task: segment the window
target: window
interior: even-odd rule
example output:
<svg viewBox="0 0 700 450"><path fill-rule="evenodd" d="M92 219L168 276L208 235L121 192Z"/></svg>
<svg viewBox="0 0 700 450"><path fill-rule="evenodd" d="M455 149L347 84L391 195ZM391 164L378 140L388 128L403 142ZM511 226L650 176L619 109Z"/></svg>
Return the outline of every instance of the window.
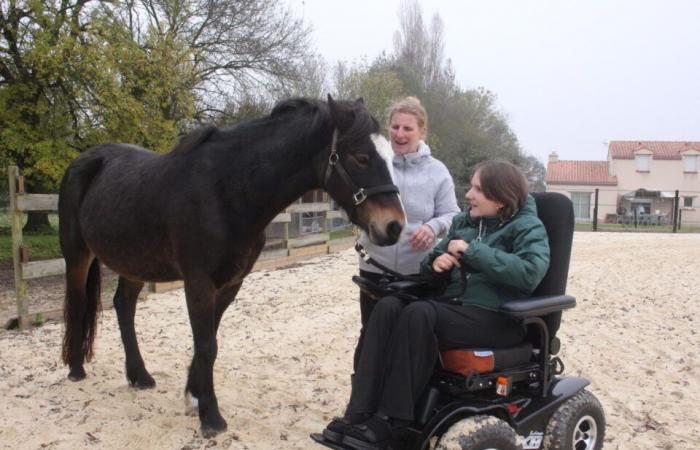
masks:
<svg viewBox="0 0 700 450"><path fill-rule="evenodd" d="M694 173L698 172L698 155L683 155L684 172Z"/></svg>
<svg viewBox="0 0 700 450"><path fill-rule="evenodd" d="M651 155L645 154L636 154L635 159L638 172L650 172L650 165Z"/></svg>
<svg viewBox="0 0 700 450"><path fill-rule="evenodd" d="M693 206L693 201L694 197L685 196L683 199L683 207L690 208L694 207Z"/></svg>
<svg viewBox="0 0 700 450"><path fill-rule="evenodd" d="M592 192L571 192L571 199L573 204L575 219L591 219L591 208L590 204L591 196Z"/></svg>

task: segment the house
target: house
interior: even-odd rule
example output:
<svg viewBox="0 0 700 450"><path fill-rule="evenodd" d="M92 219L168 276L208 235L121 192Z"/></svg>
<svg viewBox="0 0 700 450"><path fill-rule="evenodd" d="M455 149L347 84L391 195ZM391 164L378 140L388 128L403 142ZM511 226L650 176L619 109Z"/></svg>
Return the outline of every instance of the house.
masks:
<svg viewBox="0 0 700 450"><path fill-rule="evenodd" d="M637 217L649 223L662 224L671 223L675 195L678 190L683 224L700 223L700 142L650 141L610 141L607 161L569 161L559 160L556 151L549 156L546 179L547 191L560 192L570 197L574 205L575 216L578 221L591 221L593 216L594 194L598 189L598 221L625 223Z"/></svg>

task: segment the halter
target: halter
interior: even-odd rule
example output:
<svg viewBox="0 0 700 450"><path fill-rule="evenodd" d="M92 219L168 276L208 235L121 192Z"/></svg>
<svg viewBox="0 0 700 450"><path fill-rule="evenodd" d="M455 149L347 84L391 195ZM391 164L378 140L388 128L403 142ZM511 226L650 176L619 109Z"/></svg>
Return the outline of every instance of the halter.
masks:
<svg viewBox="0 0 700 450"><path fill-rule="evenodd" d="M334 167L340 177L350 188L353 193L352 197L355 206L358 206L368 198L375 195L385 193L399 193L398 187L393 184L388 184L367 188L360 187L358 188L342 165L337 150L338 129L334 129L331 147L331 151L329 156L327 168L325 174L324 185L327 186Z"/></svg>

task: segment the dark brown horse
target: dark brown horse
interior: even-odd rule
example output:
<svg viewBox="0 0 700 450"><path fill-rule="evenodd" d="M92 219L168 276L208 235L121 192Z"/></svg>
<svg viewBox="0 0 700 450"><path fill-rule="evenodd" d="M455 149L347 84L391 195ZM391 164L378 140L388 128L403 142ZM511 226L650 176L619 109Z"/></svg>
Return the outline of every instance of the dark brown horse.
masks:
<svg viewBox="0 0 700 450"><path fill-rule="evenodd" d="M114 302L126 355L126 375L130 385L147 389L156 385L141 357L134 328L136 301L144 282L184 280L186 299L194 340L194 352L185 392L198 411L204 436L209 436L226 429L227 424L220 414L213 386L213 366L217 353L216 333L223 313L233 300L264 246L266 225L283 209L308 190L323 188L344 208L352 222L366 230L377 245L395 244L404 225L404 213L386 161L391 151L386 140L379 135L379 126L361 102L335 102L329 97L328 103L297 98L277 105L269 116L228 129L203 128L185 137L172 152L160 155L132 145L108 144L89 149L72 162L62 180L59 199L60 241L66 264L65 332L62 357L70 369L69 378L76 381L85 378L84 361L91 360L100 292L100 272L98 260L120 275Z"/></svg>

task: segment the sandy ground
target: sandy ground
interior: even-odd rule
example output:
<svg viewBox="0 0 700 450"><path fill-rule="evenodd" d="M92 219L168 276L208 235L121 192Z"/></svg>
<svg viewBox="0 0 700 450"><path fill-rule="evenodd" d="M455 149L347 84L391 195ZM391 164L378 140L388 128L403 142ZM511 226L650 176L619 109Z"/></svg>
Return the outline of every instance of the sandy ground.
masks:
<svg viewBox="0 0 700 450"><path fill-rule="evenodd" d="M292 268L254 273L248 278L236 304L228 310L219 332L219 355L215 368L215 383L221 409L230 429L211 440L200 437L198 419L184 415L183 391L192 350L191 336L182 290L153 295L139 305L136 326L146 364L158 383L154 390L138 391L128 387L123 372L123 352L113 309L103 313L96 343L96 359L85 367L89 377L80 383L69 382L59 357L63 325L52 323L27 331L0 331L0 395L3 400L0 416L0 449L66 449L85 448L186 449L209 448L252 449L315 449L307 434L321 430L330 418L341 411L348 394L352 354L358 330L359 312L356 289L349 279L356 269L354 252L350 250L317 258ZM568 374L585 376L592 380L590 388L602 401L608 420L606 449L697 449L700 441L699 366L700 339L696 325L699 316L698 261L700 254L700 235L576 233L568 293L578 298L578 307L566 313L560 334Z"/></svg>

